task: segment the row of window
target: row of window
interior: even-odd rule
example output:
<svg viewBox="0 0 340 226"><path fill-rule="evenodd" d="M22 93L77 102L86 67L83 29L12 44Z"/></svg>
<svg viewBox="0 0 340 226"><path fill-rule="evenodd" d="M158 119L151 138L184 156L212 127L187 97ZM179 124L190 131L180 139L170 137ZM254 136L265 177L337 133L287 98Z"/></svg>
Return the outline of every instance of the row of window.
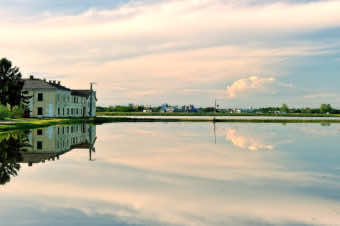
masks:
<svg viewBox="0 0 340 226"><path fill-rule="evenodd" d="M79 103L79 102L79 98L81 101L80 103L84 103L83 104L85 103L85 98L81 98L79 97L73 96L73 103ZM43 93L38 93L38 100L39 102L43 101L44 97ZM70 102L70 96L65 97L64 95L63 100L65 103L67 99L67 102ZM57 100L59 101L61 100L61 96L59 95L57 95Z"/></svg>
<svg viewBox="0 0 340 226"><path fill-rule="evenodd" d="M65 140L63 140L57 141L56 146L57 149L61 148L65 149L64 148L69 146L70 144L72 145L77 144L82 142L82 140L80 137L78 140L78 137L73 137L70 139L66 139L66 143Z"/></svg>
<svg viewBox="0 0 340 226"><path fill-rule="evenodd" d="M80 138L78 139L78 137L72 137L70 140L71 140L71 145L76 144L78 144L78 140L80 142L83 140ZM58 141L56 145L57 147L58 150L59 148L60 147L65 148L65 140L61 140L63 141ZM37 141L37 150L43 150L43 141ZM66 146L70 146L69 145L69 139L66 139Z"/></svg>
<svg viewBox="0 0 340 226"><path fill-rule="evenodd" d="M85 98L76 96L71 96L72 98L73 103L85 103ZM70 96L65 96L67 95L62 96L58 94L57 97L57 101L61 101L62 98L64 102L70 102Z"/></svg>
<svg viewBox="0 0 340 226"><path fill-rule="evenodd" d="M86 133L86 126L84 123L81 127L80 125L75 125L63 127L58 127L57 130L57 134L60 135L62 131L62 134L69 134L70 132L72 133L81 131L82 133ZM37 135L41 136L43 135L43 131L42 129L38 129L37 131Z"/></svg>
<svg viewBox="0 0 340 226"><path fill-rule="evenodd" d="M66 112L66 115L85 115L86 113L86 109L84 108L85 109L79 108L67 108L66 111L65 110L65 108L58 108L58 110L56 111L58 111L57 115L60 116L65 116L65 114Z"/></svg>
<svg viewBox="0 0 340 226"><path fill-rule="evenodd" d="M64 127L58 127L57 129L57 133L59 136L62 132L63 136L65 133L68 134L71 132L71 133L75 132L79 132L80 128L81 130L81 132L84 133L86 132L86 126L85 124L81 126L77 125L75 125Z"/></svg>
<svg viewBox="0 0 340 226"><path fill-rule="evenodd" d="M61 116L65 116L65 112L66 114L67 115L72 115L72 116L74 115L79 116L86 115L86 109L76 108L68 108L67 107L66 112L64 107L62 110L62 113L60 108L58 108L58 114L56 115ZM37 110L37 114L40 115L44 115L43 109L42 107L38 107Z"/></svg>

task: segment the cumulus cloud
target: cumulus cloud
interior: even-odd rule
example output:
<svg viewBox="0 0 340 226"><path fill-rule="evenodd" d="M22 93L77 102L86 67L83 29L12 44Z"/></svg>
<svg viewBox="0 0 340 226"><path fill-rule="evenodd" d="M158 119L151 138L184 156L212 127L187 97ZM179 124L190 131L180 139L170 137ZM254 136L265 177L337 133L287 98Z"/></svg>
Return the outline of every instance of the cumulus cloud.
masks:
<svg viewBox="0 0 340 226"><path fill-rule="evenodd" d="M246 93L250 93L258 91L262 91L267 88L268 85L275 82L275 78L271 77L267 78L262 78L255 76L251 76L251 77L240 79L234 82L234 83L227 87L226 93L228 98L234 98L240 96L238 95L243 95Z"/></svg>
<svg viewBox="0 0 340 226"><path fill-rule="evenodd" d="M28 17L8 10L0 9L0 25L3 31L0 41L2 55L8 57L26 73L37 72L63 76L65 83L70 86L88 87L88 81L95 81L100 87L99 93L101 103L111 104L118 101L125 103L132 100L140 101L144 95L156 93L160 88L163 95L155 95L147 101L159 102L181 89L200 89L208 85L239 79L245 74L277 74L278 67L286 57L326 54L330 52L329 44L310 42L288 42L284 45L276 43L277 38L288 37L292 34L310 32L340 26L340 1L321 1L305 3L266 1L256 4L251 0L239 1L227 0L190 0L186 1L170 0L168 1L132 1L107 10L90 9L77 14L55 14L47 11L37 12ZM199 101L210 101L211 97L205 94L197 94ZM124 90L118 92L114 87L124 87ZM186 100L183 92L180 99L178 93L177 99Z"/></svg>

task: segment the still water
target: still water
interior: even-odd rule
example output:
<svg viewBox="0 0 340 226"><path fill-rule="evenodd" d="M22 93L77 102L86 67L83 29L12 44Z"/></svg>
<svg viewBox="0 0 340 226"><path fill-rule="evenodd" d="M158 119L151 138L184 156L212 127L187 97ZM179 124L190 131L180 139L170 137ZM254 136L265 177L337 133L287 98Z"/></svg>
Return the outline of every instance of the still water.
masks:
<svg viewBox="0 0 340 226"><path fill-rule="evenodd" d="M340 225L340 124L287 124L207 123L178 123L115 123L96 126L90 125L75 125L51 127L39 130L25 131L0 135L0 225L9 226L14 225L43 226L104 225L199 225Z"/></svg>

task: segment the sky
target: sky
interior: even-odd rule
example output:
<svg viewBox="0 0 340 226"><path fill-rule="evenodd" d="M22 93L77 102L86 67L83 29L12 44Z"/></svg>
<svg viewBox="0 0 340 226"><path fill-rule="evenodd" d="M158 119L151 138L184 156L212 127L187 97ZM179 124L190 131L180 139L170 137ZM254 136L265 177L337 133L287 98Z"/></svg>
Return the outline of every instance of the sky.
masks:
<svg viewBox="0 0 340 226"><path fill-rule="evenodd" d="M98 105L106 106L131 103L158 105L164 103L176 105L193 104L199 106L212 106L216 98L218 105L229 107L250 107L278 105L319 107L321 103L328 103L340 108L340 21L340 0L161 0L122 0L118 1L100 0L0 0L0 57L6 57L19 67L25 78L32 74L37 77L60 81L69 88L84 89L89 87L89 82L95 82L98 98Z"/></svg>

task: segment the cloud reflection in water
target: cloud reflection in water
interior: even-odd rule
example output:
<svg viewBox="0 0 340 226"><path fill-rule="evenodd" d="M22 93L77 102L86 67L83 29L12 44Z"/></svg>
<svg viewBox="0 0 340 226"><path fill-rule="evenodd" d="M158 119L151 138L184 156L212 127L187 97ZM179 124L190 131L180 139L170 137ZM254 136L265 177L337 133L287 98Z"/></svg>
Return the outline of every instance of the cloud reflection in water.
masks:
<svg viewBox="0 0 340 226"><path fill-rule="evenodd" d="M235 143L219 142L215 146L207 136L209 128L206 123L192 123L187 124L177 123L153 123L127 124L123 123L97 126L96 162L87 162L88 154L85 150L77 149L63 155L62 160L32 167L23 166L21 174L3 188L1 199L5 201L0 206L1 218L9 225L20 222L14 211L27 210L21 219L27 219L22 225L37 225L40 219L48 225L57 225L64 220L85 225L129 225L263 225L267 224L282 225L335 225L340 221L339 196L340 180L336 172L328 172L318 171L317 165L306 165L314 162L296 158L294 151L303 141L306 149L303 153L307 160L312 155L307 150L321 140L309 138L309 143L305 143L305 134L295 128L278 125L260 125L251 128L255 138L266 136L268 130L284 134L296 131L292 135L296 137L289 146L282 147L277 137L271 136L276 152L235 152ZM246 124L232 126L218 123L218 131L233 131L235 136L248 128ZM337 140L334 135L327 149L323 150L323 154L332 153L336 156ZM255 143L245 139L246 150ZM322 154L318 161L326 161ZM290 165L286 159L295 161ZM285 152L288 147L292 152Z"/></svg>

